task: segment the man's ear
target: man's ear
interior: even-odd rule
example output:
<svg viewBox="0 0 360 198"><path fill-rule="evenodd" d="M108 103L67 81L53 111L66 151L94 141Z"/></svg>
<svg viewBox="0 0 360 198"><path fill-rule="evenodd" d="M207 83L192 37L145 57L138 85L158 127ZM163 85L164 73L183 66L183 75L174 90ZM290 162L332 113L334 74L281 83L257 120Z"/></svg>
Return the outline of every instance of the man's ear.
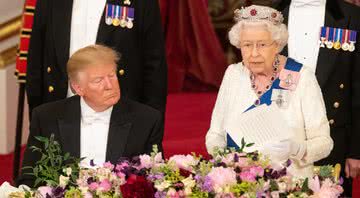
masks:
<svg viewBox="0 0 360 198"><path fill-rule="evenodd" d="M73 92L76 92L73 94L76 94L80 96L83 96L84 94L84 92L82 88L79 84L79 83L73 80L70 80L70 87Z"/></svg>

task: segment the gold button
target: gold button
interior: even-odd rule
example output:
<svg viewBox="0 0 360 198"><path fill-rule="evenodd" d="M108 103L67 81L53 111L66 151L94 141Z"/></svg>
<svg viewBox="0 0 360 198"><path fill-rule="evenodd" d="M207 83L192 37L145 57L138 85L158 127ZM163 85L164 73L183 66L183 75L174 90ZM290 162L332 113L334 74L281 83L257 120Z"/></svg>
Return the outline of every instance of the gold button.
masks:
<svg viewBox="0 0 360 198"><path fill-rule="evenodd" d="M48 67L47 68L47 73L50 73L52 71L50 66Z"/></svg>
<svg viewBox="0 0 360 198"><path fill-rule="evenodd" d="M334 108L339 108L340 104L339 102L336 102L333 104Z"/></svg>
<svg viewBox="0 0 360 198"><path fill-rule="evenodd" d="M120 68L119 73L122 77L123 76L125 72L122 68L121 70Z"/></svg>
<svg viewBox="0 0 360 198"><path fill-rule="evenodd" d="M340 84L339 88L340 86L340 89L342 89L344 88L344 84Z"/></svg>
<svg viewBox="0 0 360 198"><path fill-rule="evenodd" d="M329 122L330 125L332 125L336 122L332 119L330 119Z"/></svg>
<svg viewBox="0 0 360 198"><path fill-rule="evenodd" d="M54 91L54 87L53 86L49 86L48 89L49 93L50 93Z"/></svg>

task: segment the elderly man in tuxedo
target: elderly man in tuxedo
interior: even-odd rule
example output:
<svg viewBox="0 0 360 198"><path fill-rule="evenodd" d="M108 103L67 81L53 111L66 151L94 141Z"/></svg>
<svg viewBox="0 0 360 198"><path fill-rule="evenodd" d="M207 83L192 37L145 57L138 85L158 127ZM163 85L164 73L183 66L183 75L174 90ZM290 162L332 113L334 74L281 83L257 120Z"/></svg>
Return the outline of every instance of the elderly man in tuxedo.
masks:
<svg viewBox="0 0 360 198"><path fill-rule="evenodd" d="M116 62L120 59L115 51L107 47L99 45L91 45L79 50L72 55L67 64L67 71L70 82L77 95L61 100L41 105L33 110L30 128L30 133L26 150L24 155L23 166L33 166L40 158L39 153L33 152L28 148L33 145L42 147L34 137L39 136L49 137L53 133L56 139L61 145L63 152L69 152L72 156L79 157L85 157L85 162L92 160L98 164L107 161L114 163L121 157L130 157L145 153L151 153L153 145L157 145L161 152L162 148L163 129L162 115L159 111L150 107L120 96L120 88L116 73ZM28 176L24 171L19 179L18 183L24 183L31 186L34 182L34 178Z"/></svg>
<svg viewBox="0 0 360 198"><path fill-rule="evenodd" d="M342 166L342 175L346 178L354 178L360 176L360 146L359 142L360 138L360 70L360 37L355 34L360 31L360 8L341 0L282 0L279 6L279 10L283 12L285 20L288 25L289 35L288 48L283 51L295 59L309 66L315 73L323 94L330 126L331 128L331 136L334 141L334 147L330 155L326 158L318 162L318 164L333 164L340 163ZM351 196L351 180L345 179L344 187L346 196Z"/></svg>

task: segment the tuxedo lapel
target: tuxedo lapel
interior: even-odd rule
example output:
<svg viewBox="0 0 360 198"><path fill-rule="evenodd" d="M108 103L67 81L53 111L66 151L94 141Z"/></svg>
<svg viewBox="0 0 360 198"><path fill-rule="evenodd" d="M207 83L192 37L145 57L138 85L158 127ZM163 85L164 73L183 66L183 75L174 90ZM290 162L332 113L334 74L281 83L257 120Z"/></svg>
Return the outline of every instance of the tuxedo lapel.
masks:
<svg viewBox="0 0 360 198"><path fill-rule="evenodd" d="M64 113L62 117L58 119L58 123L61 143L62 143L62 148L63 152L68 152L72 155L70 156L80 157L80 119L81 115L80 110L80 97L78 96L74 96L70 99L72 100L67 101L64 111Z"/></svg>
<svg viewBox="0 0 360 198"><path fill-rule="evenodd" d="M53 21L52 28L53 26L53 32L54 36L53 37L55 40L55 49L58 62L57 63L61 68L64 73L66 73L66 64L69 57L70 40L71 22L72 10L73 0L54 0L53 3L52 13Z"/></svg>
<svg viewBox="0 0 360 198"><path fill-rule="evenodd" d="M121 157L123 157L125 149L127 142L128 136L130 132L132 125L130 118L131 114L129 112L128 107L126 101L121 100L120 102L115 105L114 106L111 116L109 130L107 147L106 156L106 161L110 161L114 163Z"/></svg>
<svg viewBox="0 0 360 198"><path fill-rule="evenodd" d="M341 50L330 49L326 48L320 48L319 53L316 70L316 73L317 79L321 87L325 85L327 80L336 64L336 59L341 53L345 53ZM341 11L340 7L334 8L333 9L334 4L327 4L325 16L325 25L323 25L327 27L342 28L347 28L345 24L348 24L348 19L344 18L341 12Z"/></svg>

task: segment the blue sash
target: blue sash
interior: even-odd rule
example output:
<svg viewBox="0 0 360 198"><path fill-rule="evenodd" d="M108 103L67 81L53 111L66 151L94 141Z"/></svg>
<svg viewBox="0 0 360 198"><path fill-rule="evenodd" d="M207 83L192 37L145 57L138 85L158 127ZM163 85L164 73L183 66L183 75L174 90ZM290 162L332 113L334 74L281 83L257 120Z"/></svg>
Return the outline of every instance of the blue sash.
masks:
<svg viewBox="0 0 360 198"><path fill-rule="evenodd" d="M285 89L279 86L280 82L280 80L278 77L273 83L270 89L263 94L259 99L260 101L259 105L255 105L255 104L252 105L243 112L246 112L263 104L265 104L269 106L272 102L271 98L273 90L274 89ZM287 60L284 69L292 71L299 72L301 69L303 65L290 58L287 58ZM239 145L235 142L231 136L227 132L227 147L232 147L236 149L239 149Z"/></svg>

